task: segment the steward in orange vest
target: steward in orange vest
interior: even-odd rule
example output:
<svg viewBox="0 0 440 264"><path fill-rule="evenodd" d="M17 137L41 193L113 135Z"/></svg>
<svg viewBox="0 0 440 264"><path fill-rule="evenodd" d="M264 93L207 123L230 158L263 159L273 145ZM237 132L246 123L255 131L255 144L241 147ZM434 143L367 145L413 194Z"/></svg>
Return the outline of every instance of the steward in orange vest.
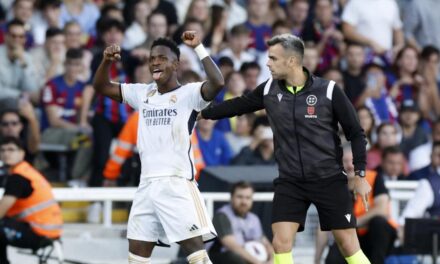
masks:
<svg viewBox="0 0 440 264"><path fill-rule="evenodd" d="M138 126L139 112L134 112L129 118L118 136L116 146L110 155L109 159L106 163L103 173L105 178L104 185L109 186L115 186L117 180L121 174L123 163L129 158L133 156L135 149L137 141L137 130ZM201 171L205 166L201 152L198 144L198 140L196 135L193 131L191 138L191 142L194 156L194 160L196 171L195 179L198 180ZM113 183L109 182L113 181Z"/></svg>
<svg viewBox="0 0 440 264"><path fill-rule="evenodd" d="M5 191L0 203L0 263L8 263L6 252L7 245L24 248L38 249L41 245L42 241L48 238L53 239L58 239L61 235L63 222L60 208L52 193L50 184L37 170L24 160L25 154L24 148L19 140L11 137L6 137L0 143L0 158L4 165L8 170L8 175L6 176Z"/></svg>

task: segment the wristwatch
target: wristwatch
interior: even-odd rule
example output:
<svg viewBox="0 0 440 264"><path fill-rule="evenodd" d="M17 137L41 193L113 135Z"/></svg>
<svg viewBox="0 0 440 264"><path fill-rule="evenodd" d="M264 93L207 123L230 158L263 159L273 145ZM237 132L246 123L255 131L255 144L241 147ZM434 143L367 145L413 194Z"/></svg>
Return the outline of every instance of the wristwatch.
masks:
<svg viewBox="0 0 440 264"><path fill-rule="evenodd" d="M355 175L360 177L363 178L366 176L365 170L356 170L355 173Z"/></svg>

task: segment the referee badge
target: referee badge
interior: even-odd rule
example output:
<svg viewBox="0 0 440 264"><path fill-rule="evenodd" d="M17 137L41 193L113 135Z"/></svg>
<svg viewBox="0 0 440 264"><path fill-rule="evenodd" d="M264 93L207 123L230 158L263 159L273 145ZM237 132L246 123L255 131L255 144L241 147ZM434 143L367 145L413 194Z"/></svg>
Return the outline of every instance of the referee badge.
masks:
<svg viewBox="0 0 440 264"><path fill-rule="evenodd" d="M305 118L317 118L315 106L317 102L317 97L314 95L310 95L306 97L307 111L307 115L305 115Z"/></svg>

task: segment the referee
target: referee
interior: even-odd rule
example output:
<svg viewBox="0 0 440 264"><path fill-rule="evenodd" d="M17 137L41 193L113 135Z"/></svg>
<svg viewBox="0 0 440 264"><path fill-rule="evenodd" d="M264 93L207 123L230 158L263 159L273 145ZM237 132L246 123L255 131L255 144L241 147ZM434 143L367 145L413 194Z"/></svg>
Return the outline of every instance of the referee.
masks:
<svg viewBox="0 0 440 264"><path fill-rule="evenodd" d="M366 152L366 142L364 133L360 125L354 108L344 93L334 82L314 76L302 65L304 50L304 44L301 39L290 34L275 36L267 42L269 49L269 59L267 64L273 76L248 94L207 108L200 113L202 118L215 120L265 109L274 133L275 155L279 168L279 177L274 180L274 195L272 216L273 246L275 251L274 264L293 264L291 251L296 233L303 230L307 211L312 202L318 210L321 228L325 231L331 230L342 254L349 264L366 264L370 263L360 248L355 229L357 223L352 211L353 205L353 198L347 187L347 178L342 165L342 151L338 134L338 122L342 127L346 137L351 143L354 156L353 162L356 172L354 192L361 196L366 210L367 206L366 200L371 188L365 178Z"/></svg>

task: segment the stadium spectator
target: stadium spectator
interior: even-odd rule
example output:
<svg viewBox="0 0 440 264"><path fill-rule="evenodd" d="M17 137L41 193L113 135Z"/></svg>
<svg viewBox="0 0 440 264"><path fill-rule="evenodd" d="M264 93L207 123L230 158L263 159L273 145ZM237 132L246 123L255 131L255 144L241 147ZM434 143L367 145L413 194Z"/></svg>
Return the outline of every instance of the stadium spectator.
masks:
<svg viewBox="0 0 440 264"><path fill-rule="evenodd" d="M404 45L404 39L398 6L394 0L375 0L366 2L362 0L352 0L347 3L342 14L343 28L344 35L347 40L360 43L370 48L370 55L386 56L385 60L389 60L391 56L386 52L396 53Z"/></svg>
<svg viewBox="0 0 440 264"><path fill-rule="evenodd" d="M318 65L320 60L319 53L315 45L314 44L309 42L305 44L304 55L303 61L304 67L306 67L311 73L315 73L317 70Z"/></svg>
<svg viewBox="0 0 440 264"><path fill-rule="evenodd" d="M32 57L34 66L35 64L36 77L35 82L39 83L38 84L38 88L42 88L46 82L54 77L63 73L64 71L64 63L66 51L65 38L62 30L58 28L49 28L46 32L46 39L43 47L38 47L34 48L29 52Z"/></svg>
<svg viewBox="0 0 440 264"><path fill-rule="evenodd" d="M397 146L399 143L398 129L392 124L386 122L379 125L376 130L377 140L373 146L368 150L367 155L367 169L371 170L375 170L379 166L381 162L382 150L387 147L393 146Z"/></svg>
<svg viewBox="0 0 440 264"><path fill-rule="evenodd" d="M248 46L255 49L259 52L263 52L267 50L266 42L272 35L270 21L270 8L271 0L249 0L247 4L248 19L245 23L246 27L250 30L250 35L251 41ZM235 69L238 70L239 66Z"/></svg>
<svg viewBox="0 0 440 264"><path fill-rule="evenodd" d="M320 57L319 63L317 69L318 72L322 73L331 67L336 67L345 46L343 41L344 37L341 31L340 21L333 15L332 4L333 4L331 0L317 0L315 3L313 20L305 27L302 37L305 42L311 41L315 43Z"/></svg>
<svg viewBox="0 0 440 264"><path fill-rule="evenodd" d="M255 61L256 59L255 55L249 52L248 48L250 37L251 32L245 25L241 24L233 27L230 32L228 36L228 47L220 52L217 57L228 57L232 59L234 63L234 70L238 71L243 63Z"/></svg>
<svg viewBox="0 0 440 264"><path fill-rule="evenodd" d="M363 106L357 109L358 119L359 117L360 124L365 133L366 137L368 143L366 147L368 151L369 150L372 144L372 138L375 128L374 118L371 112L367 107Z"/></svg>
<svg viewBox="0 0 440 264"><path fill-rule="evenodd" d="M382 161L380 167L376 170L378 174L378 177L382 177L386 181L391 181L402 180L406 178L404 174L405 160L404 154L401 149L397 146L391 146L385 148L382 153Z"/></svg>
<svg viewBox="0 0 440 264"><path fill-rule="evenodd" d="M230 147L223 133L215 129L214 130L215 121L202 119L198 121L196 128L196 132L200 149L206 166L213 166L228 165L232 156L232 152Z"/></svg>
<svg viewBox="0 0 440 264"><path fill-rule="evenodd" d="M440 144L435 143L439 141L434 141L432 144L432 149L431 153L430 160L431 161L429 165L418 170L414 171L409 175L408 180L417 180L424 179L428 177L432 174L438 173L438 169L440 166L440 161L439 157L440 149Z"/></svg>
<svg viewBox="0 0 440 264"><path fill-rule="evenodd" d="M141 60L146 60L149 56L149 50L153 41L158 38L167 36L168 28L167 20L165 14L160 12L154 11L147 18L147 29L146 40L142 44L131 51L131 54Z"/></svg>
<svg viewBox="0 0 440 264"><path fill-rule="evenodd" d="M83 66L82 61L83 54L81 49L69 49L66 54L65 67L65 72L61 75L55 77L47 82L46 87L42 90L41 97L41 101L43 109L42 116L41 128L43 132L42 139L42 143L53 144L59 144L64 146L68 149L73 149L77 151L73 155L73 161L69 166L68 176L70 176L74 179L84 181L88 177L91 165L90 163L91 157L91 148L90 144L80 144L76 147L73 147L74 143L81 139L86 143L90 141L87 134L91 133L90 128L81 126L79 117L82 101L82 94L86 84L78 79ZM53 165L56 160L55 158L56 154L48 155L49 160Z"/></svg>
<svg viewBox="0 0 440 264"><path fill-rule="evenodd" d="M239 154L232 159L231 164L234 165L276 165L274 154L274 150L273 133L269 125L259 125L253 128L252 139L251 143L247 146L242 149Z"/></svg>
<svg viewBox="0 0 440 264"><path fill-rule="evenodd" d="M25 37L26 32L24 23L18 20L13 20L7 23L7 31L5 37L5 44L0 46L0 109L11 108L17 107L17 100L20 95L25 92L30 93L37 91L38 87L37 82L35 82L35 68L32 60L29 54L25 50Z"/></svg>
<svg viewBox="0 0 440 264"><path fill-rule="evenodd" d="M414 47L406 46L397 53L394 64L394 74L389 74L387 80L390 85L390 95L396 103L399 109L403 101L410 100L416 102L421 109L423 117L428 117L428 113L432 107L429 104L427 89L425 81L418 71L419 67L418 62L418 52Z"/></svg>
<svg viewBox="0 0 440 264"><path fill-rule="evenodd" d="M231 199L229 204L225 205L216 211L213 219L213 223L218 234L218 238L209 250L209 254L213 263L243 264L244 263L272 263L273 255L273 250L272 246L266 237L263 232L262 225L258 216L251 212L253 201L253 196L254 190L252 185L247 182L240 181L233 185L231 191ZM256 248L255 250L247 250L249 249Z"/></svg>
<svg viewBox="0 0 440 264"><path fill-rule="evenodd" d="M64 27L65 24L71 21L75 21L79 23L81 27L83 33L87 34L87 36L95 37L96 35L95 25L98 20L100 16L100 11L94 3L83 0L64 0L61 6L61 16L60 14L61 22L61 27Z"/></svg>
<svg viewBox="0 0 440 264"><path fill-rule="evenodd" d="M291 33L297 36L302 37L304 32L304 28L308 17L310 5L309 1L305 0L293 0L288 3L287 10L287 17L289 24L290 22L290 27L293 31Z"/></svg>
<svg viewBox="0 0 440 264"><path fill-rule="evenodd" d="M436 218L440 217L440 204L437 202L440 198L440 142L434 142L432 149L432 159L430 167L426 174L421 177L417 188L414 195L408 202L399 219L399 223L402 228L399 231L399 238L403 239L403 229L406 218L421 218L425 217ZM411 180L415 180L415 178L411 178Z"/></svg>
<svg viewBox="0 0 440 264"><path fill-rule="evenodd" d="M14 0L12 7L12 20L18 20L24 23L25 33L25 42L24 46L26 50L34 46L34 37L32 31L34 24L31 20L33 15L33 11L34 1L32 0ZM0 26L0 44L3 44L6 40L6 36L8 28L8 21Z"/></svg>
<svg viewBox="0 0 440 264"><path fill-rule="evenodd" d="M432 124L432 131L430 140L425 144L418 147L411 151L409 155L409 165L410 169L412 172L423 168L428 168L431 160L432 142L440 141L440 119L439 119Z"/></svg>
<svg viewBox="0 0 440 264"><path fill-rule="evenodd" d="M363 92L358 99L356 103L357 106L365 105L369 109L373 115L376 125L379 125L383 122L388 122L393 123L397 122L398 116L398 111L396 106L386 87L386 77L383 66L380 64L374 63L370 63L365 69L366 86Z"/></svg>
<svg viewBox="0 0 440 264"><path fill-rule="evenodd" d="M246 87L246 91L253 91L251 90L258 86L258 78L260 74L261 70L261 68L258 63L254 62L246 62L241 65L240 69L240 73L241 73L244 79Z"/></svg>
<svg viewBox="0 0 440 264"><path fill-rule="evenodd" d="M226 87L219 93L215 99L215 102L222 102L233 98L238 97L244 94L246 88L246 84L243 77L239 72L233 71L225 78ZM230 118L225 118L217 121L214 128L220 131L225 132L236 131L236 117L232 117Z"/></svg>
<svg viewBox="0 0 440 264"><path fill-rule="evenodd" d="M408 101L403 101L399 115L400 124L402 129L402 138L400 143L400 147L407 158L409 157L409 153L415 148L424 144L428 141L428 137L425 130L421 127L420 123L421 115L420 110L418 106L415 102L411 100L406 100Z"/></svg>
<svg viewBox="0 0 440 264"><path fill-rule="evenodd" d="M38 9L32 18L31 22L33 25L32 29L33 33L33 37L35 42L35 45L40 46L45 44L46 38L46 32L48 28L62 28L60 23L61 19L60 14L61 16L61 0L46 0L44 1L39 1Z"/></svg>
<svg viewBox="0 0 440 264"><path fill-rule="evenodd" d="M228 15L227 29L230 30L235 26L243 23L247 20L248 14L246 10L240 5L238 4L236 0L219 0L223 2L224 2L225 8L227 9Z"/></svg>
<svg viewBox="0 0 440 264"><path fill-rule="evenodd" d="M225 137L228 142L232 152L232 156L234 157L239 154L242 149L247 146L251 143L252 138L251 134L253 125L256 118L256 116L254 113L245 114L245 115L238 116L236 120L236 127L235 131L226 132Z"/></svg>
<svg viewBox="0 0 440 264"><path fill-rule="evenodd" d="M363 69L365 62L365 50L362 44L352 42L347 43L346 51L344 57L347 66L343 73L345 92L347 96L351 101L355 105L359 105L358 100L364 91L365 87L365 79L363 73Z"/></svg>
<svg viewBox="0 0 440 264"><path fill-rule="evenodd" d="M440 36L437 34L432 34L432 32L440 32L440 18L437 14L436 10L440 10L440 4L438 1L422 0L418 0L416 1L408 1L403 11L403 28L408 44L412 45L418 48L419 52L424 46L430 45L440 47Z"/></svg>
<svg viewBox="0 0 440 264"><path fill-rule="evenodd" d="M132 49L142 44L146 40L147 36L147 29L148 25L147 20L148 16L150 15L152 11L150 6L147 1L141 0L136 0L132 7L131 14L133 14L134 19L125 32L125 36L122 47L128 50Z"/></svg>
<svg viewBox="0 0 440 264"><path fill-rule="evenodd" d="M44 176L24 160L25 155L25 151L19 139L10 137L2 139L0 146L0 159L6 165L7 171L7 175L4 194L0 201L0 216L1 220L0 225L0 263L10 264L7 257L7 245L11 246L36 250L46 244L48 239L59 239L62 233L62 227L63 221L60 207L54 199L50 184L47 181Z"/></svg>
<svg viewBox="0 0 440 264"><path fill-rule="evenodd" d="M10 137L19 138L26 153L25 160L31 163L33 162L36 155L39 150L40 138L41 138L40 131L40 125L34 108L28 99L23 98L19 101L18 110L4 110L0 115L0 138Z"/></svg>

